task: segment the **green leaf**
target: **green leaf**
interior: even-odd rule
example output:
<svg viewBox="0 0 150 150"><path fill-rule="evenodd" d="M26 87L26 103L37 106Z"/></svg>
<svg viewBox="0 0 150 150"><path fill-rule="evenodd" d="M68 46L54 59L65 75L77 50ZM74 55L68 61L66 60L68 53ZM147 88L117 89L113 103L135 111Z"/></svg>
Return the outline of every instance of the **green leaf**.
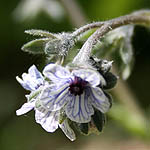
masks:
<svg viewBox="0 0 150 150"><path fill-rule="evenodd" d="M78 41L84 41L88 39L96 30L97 29L91 29L89 30L77 37L78 39Z"/></svg>
<svg viewBox="0 0 150 150"><path fill-rule="evenodd" d="M97 110L95 110L94 115L92 117L94 123L98 131L101 132L105 123L105 118L104 114Z"/></svg>
<svg viewBox="0 0 150 150"><path fill-rule="evenodd" d="M50 39L48 38L44 38L42 39L37 39L29 42L24 45L21 49L26 52L28 52L34 54L43 54L44 53L45 45L49 40L50 42Z"/></svg>
<svg viewBox="0 0 150 150"><path fill-rule="evenodd" d="M47 31L40 30L32 29L30 30L25 30L25 33L35 36L48 37L48 38L57 39L57 38L56 34L53 34Z"/></svg>

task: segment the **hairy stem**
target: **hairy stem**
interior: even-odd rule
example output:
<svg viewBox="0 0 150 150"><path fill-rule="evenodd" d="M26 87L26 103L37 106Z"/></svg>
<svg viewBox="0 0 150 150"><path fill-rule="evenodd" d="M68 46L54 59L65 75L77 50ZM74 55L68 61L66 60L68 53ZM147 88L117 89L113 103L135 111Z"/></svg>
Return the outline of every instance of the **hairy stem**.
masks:
<svg viewBox="0 0 150 150"><path fill-rule="evenodd" d="M107 33L113 29L114 29L121 26L130 24L137 25L135 24L142 25L150 25L150 11L146 10L142 10L144 11L138 11L129 15L123 16L101 23L101 27L96 30L88 39L84 44L81 49L77 56L74 58L73 63L86 63L89 59L93 47L97 42L99 40ZM87 30L87 27L86 28Z"/></svg>

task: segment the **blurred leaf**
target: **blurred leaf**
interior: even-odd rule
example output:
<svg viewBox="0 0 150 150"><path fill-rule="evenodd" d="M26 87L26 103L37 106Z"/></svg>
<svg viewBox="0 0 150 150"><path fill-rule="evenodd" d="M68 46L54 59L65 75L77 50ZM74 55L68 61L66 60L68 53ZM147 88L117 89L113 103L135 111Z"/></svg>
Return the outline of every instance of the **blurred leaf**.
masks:
<svg viewBox="0 0 150 150"><path fill-rule="evenodd" d="M43 54L44 53L45 45L50 39L48 38L44 38L42 39L37 39L29 42L22 47L22 50L26 52L28 52L34 54Z"/></svg>
<svg viewBox="0 0 150 150"><path fill-rule="evenodd" d="M129 76L131 72L134 60L133 53L133 49L131 41L132 39L133 32L134 26L130 25L126 25L128 26L121 27L111 31L98 43L93 51L93 53L99 57L108 57L112 58L117 66L117 68L123 79L126 80Z"/></svg>
<svg viewBox="0 0 150 150"><path fill-rule="evenodd" d="M111 118L116 121L122 126L126 129L131 133L138 136L144 137L148 137L149 133L146 131L148 130L147 125L148 122L147 122L146 118L145 118L139 114L130 109L128 109L125 105L121 104L114 103L116 104L110 109L109 113L108 113Z"/></svg>
<svg viewBox="0 0 150 150"><path fill-rule="evenodd" d="M13 16L14 14L14 17L17 21L22 22L27 20L31 20L35 18L39 13L44 12L50 17L55 20L58 21L63 18L63 17L65 13L64 9L58 1L52 0L21 0L18 5L14 11Z"/></svg>

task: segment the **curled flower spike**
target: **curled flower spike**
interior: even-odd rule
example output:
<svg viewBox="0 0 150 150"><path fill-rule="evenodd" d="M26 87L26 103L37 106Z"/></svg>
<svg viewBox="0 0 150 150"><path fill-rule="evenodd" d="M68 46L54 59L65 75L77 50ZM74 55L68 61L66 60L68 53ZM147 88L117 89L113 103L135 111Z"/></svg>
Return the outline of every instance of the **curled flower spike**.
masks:
<svg viewBox="0 0 150 150"><path fill-rule="evenodd" d="M94 113L94 108L95 108L103 113L106 113L109 109L111 105L111 104L108 98L102 90L102 89L96 86L100 85L102 86L106 85L106 81L105 80L101 74L94 70L88 69L83 69L73 70L71 73L68 69L58 65L54 64L49 64L44 68L43 73L46 77L50 79L53 83L43 90L39 98L40 103L41 107L47 108L48 110L53 111L58 111L62 109L64 110L67 117L72 121L79 123L87 123L91 121L91 117ZM39 108L40 110L40 105Z"/></svg>
<svg viewBox="0 0 150 150"><path fill-rule="evenodd" d="M37 109L38 107L37 103L39 100L39 96L42 90L43 89L47 86L48 82L44 80L44 78L41 73L37 70L37 69L34 65L29 68L28 73L23 73L22 78L16 77L17 81L27 90L31 91L31 93L30 94L26 96L28 101L26 102L28 103L23 104L21 108L18 110L16 112L17 115L22 115L28 112L33 109L35 110L35 118L36 122L40 124L47 132L53 132L59 127L60 127L67 137L72 141L76 139L74 132L70 127L68 123L68 121L66 118L61 124L59 123L60 117L60 111L51 111L46 108L42 107L39 108L41 109Z"/></svg>

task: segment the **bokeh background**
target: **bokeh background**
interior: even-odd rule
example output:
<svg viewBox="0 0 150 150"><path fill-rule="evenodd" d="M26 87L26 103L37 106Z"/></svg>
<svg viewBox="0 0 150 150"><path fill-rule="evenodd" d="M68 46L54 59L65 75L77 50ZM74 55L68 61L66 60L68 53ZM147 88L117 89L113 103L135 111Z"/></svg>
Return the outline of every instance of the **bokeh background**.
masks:
<svg viewBox="0 0 150 150"><path fill-rule="evenodd" d="M114 104L112 110L108 113L106 126L100 135L96 135L84 136L77 133L77 140L73 142L69 141L63 134L61 130L58 130L54 133L48 133L42 129L40 125L36 124L34 118L34 112L31 112L26 115L18 117L14 113L26 100L24 96L27 92L16 82L15 76L20 75L28 69L32 64L36 64L39 69L41 68L44 56L35 56L21 51L21 46L32 39L33 37L24 34L24 30L29 29L41 29L53 32L71 31L80 26L89 22L111 19L131 12L140 9L150 9L150 0L68 0L6 0L2 0L0 6L0 66L1 70L0 77L0 150L131 150L150 150L150 97L149 93L150 89L150 30L143 27L136 27L132 42L134 47L135 62L131 77L125 82L121 81L121 79L114 92Z"/></svg>

